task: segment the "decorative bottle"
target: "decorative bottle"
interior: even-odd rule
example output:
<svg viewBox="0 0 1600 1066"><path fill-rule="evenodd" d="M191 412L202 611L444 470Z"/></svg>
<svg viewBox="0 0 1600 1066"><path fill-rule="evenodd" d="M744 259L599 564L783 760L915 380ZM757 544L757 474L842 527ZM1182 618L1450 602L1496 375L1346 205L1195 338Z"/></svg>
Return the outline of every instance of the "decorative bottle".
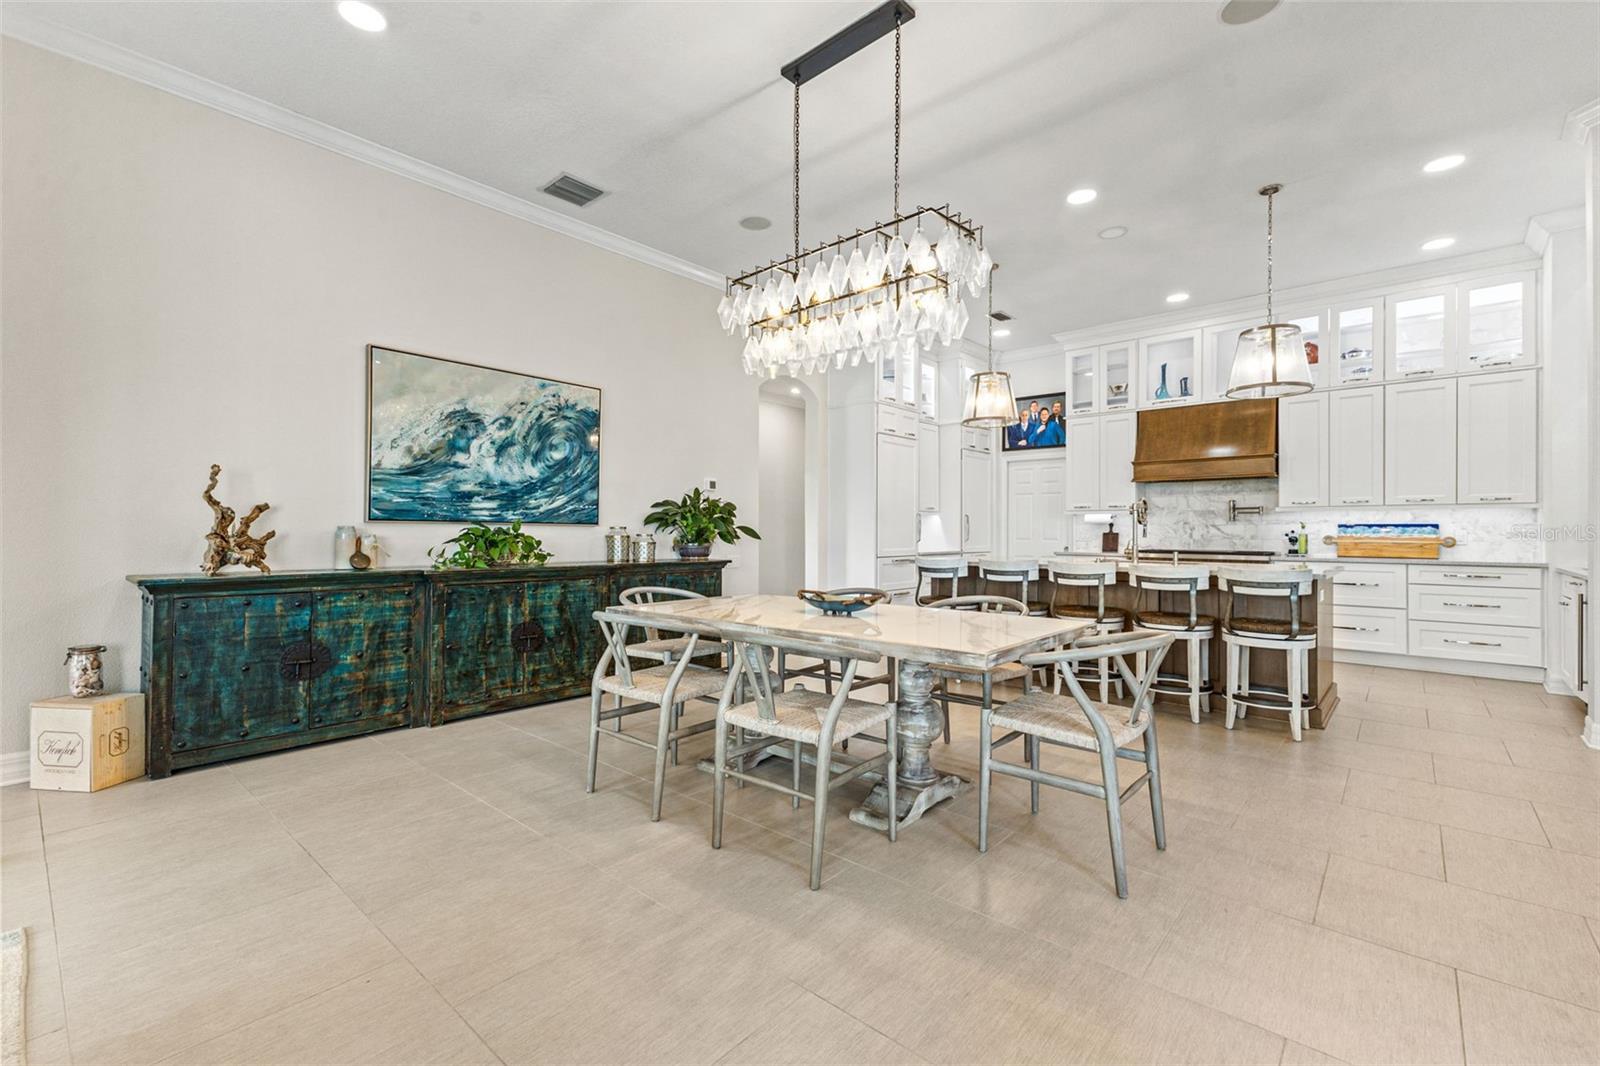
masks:
<svg viewBox="0 0 1600 1066"><path fill-rule="evenodd" d="M1170 394L1167 383L1167 375L1168 365L1164 363L1160 365L1159 378L1159 382L1153 398L1156 400L1165 400L1170 398Z"/></svg>

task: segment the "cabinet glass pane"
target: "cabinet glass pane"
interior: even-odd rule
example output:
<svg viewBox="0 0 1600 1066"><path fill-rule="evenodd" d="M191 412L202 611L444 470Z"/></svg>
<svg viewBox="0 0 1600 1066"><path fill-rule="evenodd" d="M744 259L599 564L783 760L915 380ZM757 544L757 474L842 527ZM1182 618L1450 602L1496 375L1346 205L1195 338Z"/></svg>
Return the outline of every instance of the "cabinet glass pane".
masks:
<svg viewBox="0 0 1600 1066"><path fill-rule="evenodd" d="M1338 381L1342 383L1370 381L1375 377L1374 350L1374 330L1375 316L1373 306L1341 309L1337 314L1337 334L1338 338L1337 369Z"/></svg>
<svg viewBox="0 0 1600 1066"><path fill-rule="evenodd" d="M1468 367L1481 368L1513 365L1522 361L1523 349L1523 283L1519 281L1470 289L1468 296Z"/></svg>
<svg viewBox="0 0 1600 1066"><path fill-rule="evenodd" d="M1095 371L1096 354L1093 350L1074 354L1070 360L1070 396L1071 408L1074 413L1090 412L1094 410L1097 386Z"/></svg>
<svg viewBox="0 0 1600 1066"><path fill-rule="evenodd" d="M897 373L899 386L897 401L909 407L915 407L917 403L917 379L915 371L915 361L916 357L914 353L903 354Z"/></svg>
<svg viewBox="0 0 1600 1066"><path fill-rule="evenodd" d="M1103 387L1105 391L1104 406L1107 410L1127 407L1131 400L1131 346L1120 345L1101 349L1102 359Z"/></svg>
<svg viewBox="0 0 1600 1066"><path fill-rule="evenodd" d="M920 413L923 418L931 420L937 420L937 389L938 381L937 374L938 368L936 364L926 363L921 365L921 382Z"/></svg>
<svg viewBox="0 0 1600 1066"><path fill-rule="evenodd" d="M1446 301L1442 294L1397 301L1395 308L1395 338L1394 366L1401 375L1443 371L1445 365Z"/></svg>
<svg viewBox="0 0 1600 1066"><path fill-rule="evenodd" d="M1188 336L1179 338L1152 342L1144 350L1143 383L1144 400L1149 403L1170 402L1193 396L1196 383L1197 363L1194 338Z"/></svg>
<svg viewBox="0 0 1600 1066"><path fill-rule="evenodd" d="M1321 360L1321 339L1320 335L1321 319L1319 314L1310 316L1290 318L1287 322L1300 328L1311 373L1311 381L1315 384L1324 381Z"/></svg>

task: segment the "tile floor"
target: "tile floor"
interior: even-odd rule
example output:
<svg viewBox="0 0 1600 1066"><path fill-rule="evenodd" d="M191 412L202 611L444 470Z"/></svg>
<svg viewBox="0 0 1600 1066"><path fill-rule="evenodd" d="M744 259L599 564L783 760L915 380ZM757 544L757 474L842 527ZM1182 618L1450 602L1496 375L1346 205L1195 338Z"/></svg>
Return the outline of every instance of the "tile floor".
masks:
<svg viewBox="0 0 1600 1066"><path fill-rule="evenodd" d="M1252 719L1230 734L1215 714L1196 727L1178 712L1161 715L1170 849L1154 850L1146 804L1128 808L1131 898L1114 896L1100 805L1047 789L1040 816L1030 817L1023 782L998 780L990 854L976 853L976 795L956 798L891 844L845 819L864 786L845 787L833 806L823 891L805 889L809 812L756 788L732 791L725 849L708 849L709 779L691 767L710 742L701 737L672 772L663 822L647 822L649 753L610 742L596 795L582 794L585 704L573 702L270 756L85 795L3 790L3 927L28 926L33 941L28 1016L30 1062L919 1062L923 1061L1593 1063L1600 1057L1600 756L1578 744L1582 708L1529 685L1340 666L1343 704L1331 728L1292 745L1282 724ZM955 743L934 753L943 767L975 771L975 711L958 708ZM1057 749L1048 760L1084 763Z"/></svg>

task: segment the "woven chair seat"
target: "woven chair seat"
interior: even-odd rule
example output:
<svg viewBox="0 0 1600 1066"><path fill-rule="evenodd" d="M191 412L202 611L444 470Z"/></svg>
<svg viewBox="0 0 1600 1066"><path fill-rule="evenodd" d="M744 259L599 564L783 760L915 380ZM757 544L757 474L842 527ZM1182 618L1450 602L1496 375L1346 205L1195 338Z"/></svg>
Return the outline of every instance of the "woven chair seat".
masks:
<svg viewBox="0 0 1600 1066"><path fill-rule="evenodd" d="M1066 604L1054 604L1051 612L1057 618L1074 618L1095 620L1099 618L1098 608L1094 605ZM1129 620L1129 611L1124 608L1106 606L1103 619L1107 623L1121 623L1125 628Z"/></svg>
<svg viewBox="0 0 1600 1066"><path fill-rule="evenodd" d="M601 691L644 702L658 703L664 698L667 684L677 667L664 665L631 671L633 684L626 684L620 674L601 677L596 684ZM727 680L727 674L719 670L690 665L684 672L674 693L675 702L720 695Z"/></svg>
<svg viewBox="0 0 1600 1066"><path fill-rule="evenodd" d="M628 644L627 650L630 657L648 659L665 662L673 661L681 657L687 650L691 638L686 637L649 640ZM722 645L714 642L702 641L698 644L695 659L721 654Z"/></svg>
<svg viewBox="0 0 1600 1066"><path fill-rule="evenodd" d="M820 742L823 722L835 697L799 688L773 695L776 719L761 717L758 703L754 701L729 708L724 715L726 723L762 735L779 737L814 745ZM887 722L892 709L887 705L847 699L838 716L833 739L836 743Z"/></svg>
<svg viewBox="0 0 1600 1066"><path fill-rule="evenodd" d="M1302 617L1297 637L1291 638L1291 628L1288 620L1262 619L1243 617L1232 617L1227 626L1228 631L1243 635L1278 637L1286 639L1314 638L1316 634L1315 622Z"/></svg>
<svg viewBox="0 0 1600 1066"><path fill-rule="evenodd" d="M992 682L997 684L1026 677L1030 671L1028 667L1018 661L1000 664L988 671L973 667L945 664L933 664L931 668L937 678L976 683L981 683L987 675Z"/></svg>
<svg viewBox="0 0 1600 1066"><path fill-rule="evenodd" d="M1135 616L1136 625L1140 627L1170 631L1188 630L1203 631L1215 630L1216 620L1213 616L1202 614L1197 615L1191 628L1189 615L1185 613L1156 612L1138 612Z"/></svg>
<svg viewBox="0 0 1600 1066"><path fill-rule="evenodd" d="M1076 700L1069 695L1058 695L1045 691L1034 691L996 708L989 717L993 726L1017 731L1088 751L1099 751L1098 739L1087 716ZM1129 707L1095 701L1095 707L1105 721L1115 747L1122 748L1145 733L1150 719L1149 714L1143 715L1139 724L1130 725L1128 721Z"/></svg>

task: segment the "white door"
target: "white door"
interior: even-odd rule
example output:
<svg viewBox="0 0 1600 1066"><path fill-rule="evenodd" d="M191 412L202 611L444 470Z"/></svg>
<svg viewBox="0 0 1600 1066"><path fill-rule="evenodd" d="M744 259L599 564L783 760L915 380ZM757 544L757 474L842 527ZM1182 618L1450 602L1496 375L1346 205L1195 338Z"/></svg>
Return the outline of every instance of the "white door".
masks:
<svg viewBox="0 0 1600 1066"><path fill-rule="evenodd" d="M1458 501L1462 503L1531 503L1537 500L1538 403L1536 370L1521 370L1461 378L1459 383L1458 462Z"/></svg>
<svg viewBox="0 0 1600 1066"><path fill-rule="evenodd" d="M918 486L917 506L921 512L936 512L939 508L940 467L939 462L939 436L937 424L921 420L918 425L917 440Z"/></svg>
<svg viewBox="0 0 1600 1066"><path fill-rule="evenodd" d="M993 460L989 454L964 449L961 454L961 541L963 551L986 552L993 550Z"/></svg>
<svg viewBox="0 0 1600 1066"><path fill-rule="evenodd" d="M1105 416L1099 419L1100 485L1100 500L1103 507L1111 509L1123 508L1134 502L1136 494L1132 470L1136 443L1137 415L1132 413Z"/></svg>
<svg viewBox="0 0 1600 1066"><path fill-rule="evenodd" d="M1382 386L1334 391L1329 396L1329 502L1333 505L1377 505L1383 503L1384 451L1384 407Z"/></svg>
<svg viewBox="0 0 1600 1066"><path fill-rule="evenodd" d="M1284 398L1278 401L1279 473L1280 507L1325 506L1328 502L1329 471L1327 457L1328 397L1326 393L1313 392Z"/></svg>
<svg viewBox="0 0 1600 1066"><path fill-rule="evenodd" d="M1006 490L1008 558L1035 559L1045 557L1065 546L1065 465L1060 455L1046 459L1014 461L1006 466Z"/></svg>
<svg viewBox="0 0 1600 1066"><path fill-rule="evenodd" d="M1385 386L1385 501L1390 504L1424 504L1455 503L1456 496L1457 381L1450 379L1393 383Z"/></svg>
<svg viewBox="0 0 1600 1066"><path fill-rule="evenodd" d="M1101 469L1100 450L1102 418L1070 420L1065 423L1066 445L1067 510L1076 511L1093 511L1102 508L1100 480Z"/></svg>
<svg viewBox="0 0 1600 1066"><path fill-rule="evenodd" d="M917 521L916 498L918 472L915 440L887 434L877 434L876 496L877 500L877 556L882 557L915 553L917 545Z"/></svg>

